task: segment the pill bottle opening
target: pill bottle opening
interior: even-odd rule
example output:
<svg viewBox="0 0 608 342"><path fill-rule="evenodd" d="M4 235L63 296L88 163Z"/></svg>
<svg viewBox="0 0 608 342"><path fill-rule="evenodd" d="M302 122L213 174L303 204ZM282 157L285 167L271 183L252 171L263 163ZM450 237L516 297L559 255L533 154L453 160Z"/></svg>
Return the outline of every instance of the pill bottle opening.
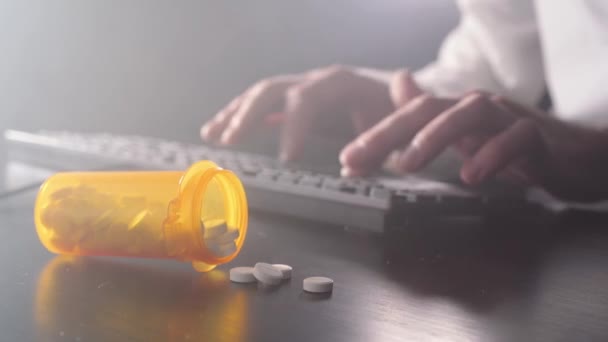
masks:
<svg viewBox="0 0 608 342"><path fill-rule="evenodd" d="M207 169L199 179L196 188L192 211L193 215L192 226L199 241L204 255L204 260L193 261L193 265L196 270L205 272L213 269L216 265L228 262L238 255L246 237L248 215L246 195L239 179L230 171L221 169L216 166Z"/></svg>
<svg viewBox="0 0 608 342"><path fill-rule="evenodd" d="M35 225L38 237L43 246L52 253L59 254L61 251L54 246L50 241L49 235L51 237L53 233L42 221L44 211L46 204L43 196L40 195L40 193L44 193L48 191L49 185L52 178L57 176L52 176L44 182L41 186L37 197L35 202L34 213Z"/></svg>

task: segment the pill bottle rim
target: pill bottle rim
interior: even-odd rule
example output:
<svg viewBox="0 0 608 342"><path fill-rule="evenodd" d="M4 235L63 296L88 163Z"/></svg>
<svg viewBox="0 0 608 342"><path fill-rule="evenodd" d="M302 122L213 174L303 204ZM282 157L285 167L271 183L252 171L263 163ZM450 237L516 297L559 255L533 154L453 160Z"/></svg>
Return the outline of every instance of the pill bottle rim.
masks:
<svg viewBox="0 0 608 342"><path fill-rule="evenodd" d="M191 232L195 237L195 242L200 253L196 259L192 261L194 267L198 270L207 271L213 268L217 265L229 262L238 255L242 247L246 237L248 217L247 201L244 189L239 179L233 172L221 168L211 161L201 161L192 165L184 174L180 182L180 192L179 197L190 197L190 211L191 215L190 220ZM235 252L229 256L217 258L205 245L202 232L200 228L200 224L201 210L207 186L211 180L216 180L220 186L219 188L223 194L227 212L227 215L234 215L240 232L239 237L236 242L237 248Z"/></svg>
<svg viewBox="0 0 608 342"><path fill-rule="evenodd" d="M41 238L46 235L42 233L42 230L46 229L46 227L42 221L42 211L43 213L42 203L45 197L44 195L48 190L49 185L54 179L58 177L58 174L54 174L47 178L40 187L38 191L34 206L34 215L35 227L37 234L39 240L46 249L52 253L57 254L61 254L61 251L59 250L52 244L46 239Z"/></svg>

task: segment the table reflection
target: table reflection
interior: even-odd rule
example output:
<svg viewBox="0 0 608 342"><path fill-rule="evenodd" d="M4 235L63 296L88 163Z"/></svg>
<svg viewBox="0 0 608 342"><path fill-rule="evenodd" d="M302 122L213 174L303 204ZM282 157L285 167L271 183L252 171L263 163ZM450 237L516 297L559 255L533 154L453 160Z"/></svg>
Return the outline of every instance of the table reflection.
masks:
<svg viewBox="0 0 608 342"><path fill-rule="evenodd" d="M92 337L98 340L111 340L126 339L138 341L181 341L188 340L243 341L247 333L247 288L231 286L227 273L217 270L204 274L200 274L185 270L168 271L132 263L85 258L58 256L49 262L39 276L34 307L38 340L56 340L85 341Z"/></svg>

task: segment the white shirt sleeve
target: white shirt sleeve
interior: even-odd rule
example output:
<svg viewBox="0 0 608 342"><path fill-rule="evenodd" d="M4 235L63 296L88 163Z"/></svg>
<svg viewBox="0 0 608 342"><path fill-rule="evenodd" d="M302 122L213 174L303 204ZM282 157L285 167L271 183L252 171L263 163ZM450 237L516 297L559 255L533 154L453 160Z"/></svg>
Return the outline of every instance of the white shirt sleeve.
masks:
<svg viewBox="0 0 608 342"><path fill-rule="evenodd" d="M443 43L437 60L416 73L415 77L422 88L439 96L458 96L473 90L481 90L505 96L524 104L533 105L539 101L545 90L545 82L540 41L534 7L534 1L526 0L459 0L458 5L461 11L461 19L458 27L451 32Z"/></svg>

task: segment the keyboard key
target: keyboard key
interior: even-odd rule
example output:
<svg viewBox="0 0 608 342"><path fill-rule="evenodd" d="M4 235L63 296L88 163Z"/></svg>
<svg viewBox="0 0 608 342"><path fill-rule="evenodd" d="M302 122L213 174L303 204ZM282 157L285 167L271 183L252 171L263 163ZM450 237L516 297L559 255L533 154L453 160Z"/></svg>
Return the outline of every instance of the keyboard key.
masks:
<svg viewBox="0 0 608 342"><path fill-rule="evenodd" d="M412 204L417 203L418 197L417 195L409 191L405 190L397 190L396 195L399 200L407 202Z"/></svg>
<svg viewBox="0 0 608 342"><path fill-rule="evenodd" d="M378 187L376 186L371 188L370 193L370 197L377 199L383 200L387 200L391 198L391 194L392 195L390 190L383 187Z"/></svg>
<svg viewBox="0 0 608 342"><path fill-rule="evenodd" d="M356 184L358 183L345 179L328 178L323 183L323 189L334 190L345 193L357 194L366 195L367 193L367 185L363 184Z"/></svg>
<svg viewBox="0 0 608 342"><path fill-rule="evenodd" d="M207 160L208 158L208 151L207 149L199 148L193 148L188 151L188 156L190 160L194 161Z"/></svg>
<svg viewBox="0 0 608 342"><path fill-rule="evenodd" d="M276 178L279 172L275 170L269 169L262 169L256 176L256 178L263 180L266 180L275 181Z"/></svg>
<svg viewBox="0 0 608 342"><path fill-rule="evenodd" d="M299 184L303 186L319 187L320 186L322 182L322 178L319 176L317 176L308 175L301 178L298 183Z"/></svg>
<svg viewBox="0 0 608 342"><path fill-rule="evenodd" d="M248 176L256 176L261 170L260 168L254 165L246 164L245 165L241 165L241 167L237 170L241 173Z"/></svg>
<svg viewBox="0 0 608 342"><path fill-rule="evenodd" d="M293 184L302 177L300 175L296 173L288 172L290 173L281 173L278 175L276 180L279 182L284 183L289 183Z"/></svg>
<svg viewBox="0 0 608 342"><path fill-rule="evenodd" d="M236 170L240 169L240 167L239 163L235 160L226 160L222 166L224 168L230 170Z"/></svg>
<svg viewBox="0 0 608 342"><path fill-rule="evenodd" d="M418 194L417 197L417 201L419 204L426 205L433 205L440 204L442 201L442 197L441 195L427 194Z"/></svg>
<svg viewBox="0 0 608 342"><path fill-rule="evenodd" d="M322 187L323 189L334 190L338 190L340 189L342 185L342 180L340 179L327 177L323 180Z"/></svg>

